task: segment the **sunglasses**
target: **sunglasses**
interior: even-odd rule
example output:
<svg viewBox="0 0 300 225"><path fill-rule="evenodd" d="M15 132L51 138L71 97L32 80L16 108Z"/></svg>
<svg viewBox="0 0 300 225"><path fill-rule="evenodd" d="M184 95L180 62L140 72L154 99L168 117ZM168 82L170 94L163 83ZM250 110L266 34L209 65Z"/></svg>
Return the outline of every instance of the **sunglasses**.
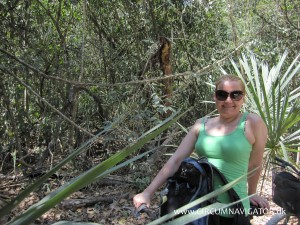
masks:
<svg viewBox="0 0 300 225"><path fill-rule="evenodd" d="M231 100L236 101L238 101L242 99L243 95L243 91L240 91L236 90L238 91L227 92L223 90L217 90L216 92L215 90L215 95L217 100L221 101L225 101L228 97L229 95L231 99Z"/></svg>

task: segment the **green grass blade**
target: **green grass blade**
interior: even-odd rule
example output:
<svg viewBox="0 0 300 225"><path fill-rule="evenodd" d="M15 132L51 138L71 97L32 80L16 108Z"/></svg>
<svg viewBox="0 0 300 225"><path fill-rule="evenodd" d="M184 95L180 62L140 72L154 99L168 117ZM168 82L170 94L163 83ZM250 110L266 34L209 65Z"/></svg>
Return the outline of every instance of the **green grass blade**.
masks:
<svg viewBox="0 0 300 225"><path fill-rule="evenodd" d="M266 89L265 83L266 84L267 84L268 74L268 69L266 65L263 65L262 68L262 79L261 86L263 97L264 108L265 116L267 120L266 123L268 127L269 132L272 133L274 129L270 112L269 96L270 96L268 92L270 90Z"/></svg>
<svg viewBox="0 0 300 225"><path fill-rule="evenodd" d="M215 203L202 208L201 210L197 211L194 213L190 213L186 215L184 215L178 218L166 223L163 224L168 225L179 225L186 224L193 221L211 214L211 212L217 212L234 205L242 201L247 199L252 196L247 196L247 197L231 203L225 204L219 203Z"/></svg>
<svg viewBox="0 0 300 225"><path fill-rule="evenodd" d="M281 145L282 152L284 156L284 160L288 162L290 162L290 160L288 156L288 153L286 149L284 144L280 141L279 140L280 147Z"/></svg>
<svg viewBox="0 0 300 225"><path fill-rule="evenodd" d="M32 206L23 214L8 224L19 225L24 224L28 224L33 221L37 218L60 202L74 192L83 187L89 184L95 180L100 175L124 159L132 153L143 146L147 142L153 138L160 134L179 119L183 115L188 111L181 114L177 113L173 115L158 125L147 132L142 136L134 143L126 147L103 162L89 170L85 175L76 180L72 183L53 195L49 195L47 196L39 202Z"/></svg>
<svg viewBox="0 0 300 225"><path fill-rule="evenodd" d="M32 192L36 190L39 187L45 182L49 179L48 178L56 172L67 163L73 159L79 154L86 150L89 146L92 143L97 139L104 133L108 131L113 127L111 126L99 133L84 143L67 157L58 164L55 166L48 172L39 179L32 184L30 185L16 197L11 201L4 207L0 209L0 218L5 215L6 215L13 209L23 200Z"/></svg>
<svg viewBox="0 0 300 225"><path fill-rule="evenodd" d="M98 223L85 222L81 222L65 221L60 221L52 224L53 225L103 225Z"/></svg>
<svg viewBox="0 0 300 225"><path fill-rule="evenodd" d="M177 209L178 211L182 211L187 210L201 203L219 195L230 189L235 185L241 181L243 179L248 176L251 176L257 169L257 168L247 173L220 188L196 200ZM166 221L172 218L176 215L175 212L172 212L148 224L149 225L156 225Z"/></svg>
<svg viewBox="0 0 300 225"><path fill-rule="evenodd" d="M300 69L300 64L298 62L300 55L300 53L293 61L290 65L285 73L282 77L281 79L282 81L281 90L282 90L286 89L287 85L289 85L293 77L297 74ZM293 70L292 72L292 68L296 65L294 64L298 64Z"/></svg>
<svg viewBox="0 0 300 225"><path fill-rule="evenodd" d="M300 143L300 129L296 131L286 137L285 138L284 140L286 144L288 142L299 141Z"/></svg>
<svg viewBox="0 0 300 225"><path fill-rule="evenodd" d="M255 83L256 90L257 91L252 93L252 94L254 93L258 96L259 102L262 102L261 96L262 98L260 83L259 75L258 70L257 62L255 57L252 53L250 58L251 60L253 74ZM249 78L253 76L252 75L250 71L249 70L249 74L248 72L247 74Z"/></svg>
<svg viewBox="0 0 300 225"><path fill-rule="evenodd" d="M289 102L295 101L296 99L296 102L299 98L300 100L300 87L299 87L295 89L290 92Z"/></svg>
<svg viewBox="0 0 300 225"><path fill-rule="evenodd" d="M251 61L254 72L254 76L251 72L251 70L246 57L247 56L243 55L243 60L240 60L240 63L243 67L248 81L247 83L243 76L240 72L236 74L242 79L242 81L246 84L245 88L246 90L247 102L246 100L247 107L251 108L250 112L251 111L252 111L260 115L266 124L267 124L267 119L264 112L262 107L264 104L262 98L259 75L257 67L258 68L255 57L251 54ZM232 64L236 71L238 71L238 68L236 64L233 60L231 60L231 64Z"/></svg>
<svg viewBox="0 0 300 225"><path fill-rule="evenodd" d="M169 222L163 224L166 225L179 225L186 224L211 214L208 212L215 211L228 207L228 203L227 205L220 203L214 203L210 205L202 208L200 212L200 210L194 213L191 212L184 215Z"/></svg>

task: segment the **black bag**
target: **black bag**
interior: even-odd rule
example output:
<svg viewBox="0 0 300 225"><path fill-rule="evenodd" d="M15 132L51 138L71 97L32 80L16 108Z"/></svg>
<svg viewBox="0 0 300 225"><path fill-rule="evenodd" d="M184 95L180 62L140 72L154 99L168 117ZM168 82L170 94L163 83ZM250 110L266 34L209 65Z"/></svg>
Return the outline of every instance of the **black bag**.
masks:
<svg viewBox="0 0 300 225"><path fill-rule="evenodd" d="M290 173L285 171L283 171L276 174L273 183L274 184L273 191L273 202L280 206L289 213L291 213L299 217L300 215L300 180L298 179Z"/></svg>
<svg viewBox="0 0 300 225"><path fill-rule="evenodd" d="M213 178L214 174L219 175L224 184L228 183L226 179L222 173L214 166L208 162L207 158L203 157L197 160L193 158L189 157L189 158L184 159L176 173L172 177L168 178L166 187L161 193L163 203L160 208L160 216L163 216L174 211L174 210L179 208L213 191ZM213 224L219 225L218 216L206 216L190 223L190 225L207 225L209 220L211 225L213 219ZM233 218L233 224L238 225L245 225L250 224L249 218L241 214L236 214ZM190 209L191 210L196 210L216 202L216 198L214 198L202 203ZM232 201L240 200L236 192L231 188L228 192L230 197ZM243 204L240 202L233 207L236 208L243 209ZM182 216L179 215L175 217Z"/></svg>
<svg viewBox="0 0 300 225"><path fill-rule="evenodd" d="M189 157L189 158L184 159L176 173L172 177L168 178L166 188L162 192L163 197L164 201L160 208L160 216L162 216L172 212L177 209L205 195L213 190L212 168L206 159L202 158L198 160ZM189 224L198 225L206 225L209 218L205 217L191 223ZM196 210L205 206L208 205L208 202L204 202L194 207L189 210Z"/></svg>

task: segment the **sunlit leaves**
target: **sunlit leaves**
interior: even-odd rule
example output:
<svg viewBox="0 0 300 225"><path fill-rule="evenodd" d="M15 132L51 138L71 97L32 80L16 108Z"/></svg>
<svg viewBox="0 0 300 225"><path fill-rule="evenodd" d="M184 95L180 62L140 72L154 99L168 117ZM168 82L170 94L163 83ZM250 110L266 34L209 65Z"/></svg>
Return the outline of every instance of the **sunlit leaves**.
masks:
<svg viewBox="0 0 300 225"><path fill-rule="evenodd" d="M277 64L270 68L266 63L262 63L257 60L254 54L249 53L249 55L243 54L239 61L240 64L245 72L244 75L238 65L232 59L231 62L237 74L246 84L246 89L247 95L246 106L249 110L258 114L262 117L268 128L269 136L266 148L271 149L271 155L276 154L282 155L282 151L291 150L291 147L296 148L300 143L298 138L300 137L298 131L294 132L291 129L299 123L300 119L300 108L299 101L300 91L299 87L294 87L293 83L296 78L299 77L300 65L297 61L299 60L299 55L294 59L290 65L285 65L288 53L285 51L280 58ZM284 144L285 148L282 147Z"/></svg>

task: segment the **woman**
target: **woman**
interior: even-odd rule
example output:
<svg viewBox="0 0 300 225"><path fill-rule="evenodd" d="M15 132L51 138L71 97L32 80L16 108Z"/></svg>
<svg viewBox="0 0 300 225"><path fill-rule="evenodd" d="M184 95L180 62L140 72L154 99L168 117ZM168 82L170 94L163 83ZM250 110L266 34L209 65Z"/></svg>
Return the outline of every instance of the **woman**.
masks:
<svg viewBox="0 0 300 225"><path fill-rule="evenodd" d="M258 115L250 113L241 113L240 110L244 102L245 88L244 84L237 76L229 75L224 75L217 80L215 85L216 89L214 97L219 116L208 119L204 118L197 120L183 140L176 151L163 167L148 187L141 193L134 196L133 201L136 208L145 203L149 208L151 199L157 189L166 182L167 178L173 175L179 167L182 160L190 155L194 149L199 156L204 156L222 172L229 182L239 177L247 172L257 168L256 173L233 188L242 199L248 195L255 194L261 170L264 149L267 139L267 129L263 121ZM251 203L262 208L269 208L268 202L257 194L250 198ZM219 217L225 220L220 224L232 224L232 219L227 214ZM228 200L226 194L219 196L219 200L225 204ZM245 200L243 203L246 213L250 206L249 200Z"/></svg>

